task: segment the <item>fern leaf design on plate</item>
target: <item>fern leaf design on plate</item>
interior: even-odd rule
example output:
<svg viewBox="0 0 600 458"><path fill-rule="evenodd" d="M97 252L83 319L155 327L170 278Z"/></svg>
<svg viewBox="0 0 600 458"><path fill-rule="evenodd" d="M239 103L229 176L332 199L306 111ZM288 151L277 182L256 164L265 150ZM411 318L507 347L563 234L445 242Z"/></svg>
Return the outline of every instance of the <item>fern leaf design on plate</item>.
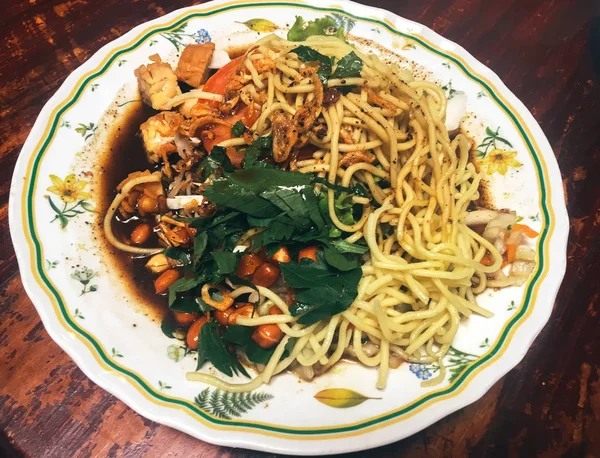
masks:
<svg viewBox="0 0 600 458"><path fill-rule="evenodd" d="M353 19L347 16L337 13L333 13L328 16L335 22L337 28L343 27L346 33L349 33L354 27L356 23Z"/></svg>
<svg viewBox="0 0 600 458"><path fill-rule="evenodd" d="M239 418L251 410L258 405L268 401L274 397L270 393L261 392L231 393L217 389L205 388L194 400L195 404L204 411L216 417L228 420L234 418Z"/></svg>

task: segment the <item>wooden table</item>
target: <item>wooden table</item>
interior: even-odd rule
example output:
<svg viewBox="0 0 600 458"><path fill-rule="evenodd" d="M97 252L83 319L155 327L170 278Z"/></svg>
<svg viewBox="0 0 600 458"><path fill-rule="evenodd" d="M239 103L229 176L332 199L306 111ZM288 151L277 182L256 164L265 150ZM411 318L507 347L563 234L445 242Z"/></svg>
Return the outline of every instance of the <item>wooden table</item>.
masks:
<svg viewBox="0 0 600 458"><path fill-rule="evenodd" d="M589 0L506 0L498 3L481 0L432 0L426 1L362 0L428 26L461 45L496 72L531 111L546 133L561 167L571 220L567 273L550 320L520 365L495 385L481 400L407 439L366 454L372 456L587 456L600 456L600 351L598 306L600 302L600 186L594 177L600 165L600 3ZM189 4L186 0L139 0L125 3L117 0L3 0L0 60L0 456L62 457L115 456L227 456L238 457L265 456L256 452L220 448L196 440L180 432L145 419L88 380L65 353L49 338L30 300L24 293L9 235L7 205L12 171L20 149L40 109L68 75L103 45L127 32L133 26Z"/></svg>

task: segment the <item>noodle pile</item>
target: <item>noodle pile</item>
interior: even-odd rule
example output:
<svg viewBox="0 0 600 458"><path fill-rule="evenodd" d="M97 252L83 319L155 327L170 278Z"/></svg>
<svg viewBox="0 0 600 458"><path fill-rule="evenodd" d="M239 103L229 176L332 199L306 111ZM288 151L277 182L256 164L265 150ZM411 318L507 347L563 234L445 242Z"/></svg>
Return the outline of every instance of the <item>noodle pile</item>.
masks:
<svg viewBox="0 0 600 458"><path fill-rule="evenodd" d="M362 218L352 226L344 225L335 213L333 190L328 189L329 215L339 229L353 234L346 240L352 244L364 237L370 249L370 260L364 263L358 296L351 308L340 315L308 327L295 324L284 301L270 290L260 288L261 295L287 315L240 320L238 324L250 326L277 322L286 335L262 373L249 384L233 385L206 374L190 373L188 379L210 383L229 391L246 391L268 382L272 376L285 370L295 361L306 367L320 362L326 369L339 361L348 345L352 344L357 359L366 366L379 368L378 388L385 388L391 355L396 355L407 361L420 363L439 362L447 352L456 333L461 319L475 313L490 317L492 313L478 306L475 296L486 288L486 273L497 271L503 259L492 244L466 226L463 221L470 203L479 198L478 187L482 177L469 161L470 141L461 133L451 140L443 122L448 98L440 87L426 82L404 83L395 72L373 55L366 57L339 39L312 36L305 44L325 55L340 59L353 50L365 63L360 78L329 80L328 87L361 86L363 90L350 92L321 112L328 134L321 139L313 137L309 141L319 148L312 159L297 162L298 171L306 173L313 172L345 187L359 182L366 186L380 207L374 210L369 199L354 197L355 202L363 205ZM270 119L278 110L292 117L302 104L314 96L315 85L297 73L302 64L290 51L299 45L270 35L247 52L245 64L252 78L242 92L260 97L259 91L266 92L262 113L252 129L260 135L269 135ZM357 162L345 168L339 166L344 158L357 153L374 155L381 165L380 169L367 162ZM276 70L259 73L254 63L273 59ZM362 349L366 339L380 347L376 354L369 356ZM494 256L494 263L490 267L479 264L487 249ZM289 356L280 358L290 337L298 338ZM392 186L384 190L377 184L383 179ZM340 143L342 131L353 143ZM368 92L375 95L375 102L369 102ZM234 144L234 139L223 146Z"/></svg>

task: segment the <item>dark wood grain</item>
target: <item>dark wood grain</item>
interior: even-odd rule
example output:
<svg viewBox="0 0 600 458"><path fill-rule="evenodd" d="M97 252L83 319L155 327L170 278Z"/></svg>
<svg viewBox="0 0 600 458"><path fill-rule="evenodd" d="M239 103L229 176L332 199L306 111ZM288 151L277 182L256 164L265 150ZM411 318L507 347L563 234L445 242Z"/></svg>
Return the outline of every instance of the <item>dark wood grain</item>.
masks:
<svg viewBox="0 0 600 458"><path fill-rule="evenodd" d="M600 165L600 50L600 4L594 0L507 0L495 3L484 0L370 1L364 3L382 7L428 26L461 45L494 71L532 112L545 131L561 167L571 223L567 272L550 321L520 364L492 388L481 400L403 441L366 453L370 456L503 456L600 456L600 348L599 344L600 186L595 176ZM49 338L22 287L8 229L7 205L12 171L22 145L40 109L71 71L88 59L99 48L140 23L190 4L184 0L91 1L87 0L4 0L0 34L0 234L0 456L55 457L124 456L225 456L249 458L268 455L250 451L226 449L197 441L182 433L140 417L122 403L89 381L61 349Z"/></svg>

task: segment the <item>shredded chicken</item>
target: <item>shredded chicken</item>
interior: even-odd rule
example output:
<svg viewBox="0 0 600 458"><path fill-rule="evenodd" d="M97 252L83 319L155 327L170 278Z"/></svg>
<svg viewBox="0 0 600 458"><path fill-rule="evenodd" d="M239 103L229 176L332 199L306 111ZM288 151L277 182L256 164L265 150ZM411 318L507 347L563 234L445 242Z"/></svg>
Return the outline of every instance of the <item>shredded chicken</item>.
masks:
<svg viewBox="0 0 600 458"><path fill-rule="evenodd" d="M315 88L314 97L303 105L298 110L291 119L278 112L273 118L272 124L273 146L273 156L276 162L280 163L286 161L290 155L293 147L300 147L307 143L308 137L308 133L316 120L321 115L323 100L323 86L316 72L311 75Z"/></svg>
<svg viewBox="0 0 600 458"><path fill-rule="evenodd" d="M175 135L177 131L183 123L183 117L178 112L166 111L158 114L150 118L140 126L140 130L147 157L150 163L158 163L161 159L166 162L168 154L176 152L177 148L175 144Z"/></svg>
<svg viewBox="0 0 600 458"><path fill-rule="evenodd" d="M355 143L353 141L351 132L347 125L341 129L340 130L340 137L346 145L347 144L351 144Z"/></svg>
<svg viewBox="0 0 600 458"><path fill-rule="evenodd" d="M168 216L159 216L156 234L167 246L188 246L195 236L197 230L190 228L188 224L175 220Z"/></svg>
<svg viewBox="0 0 600 458"><path fill-rule="evenodd" d="M247 83L250 77L243 74L243 65L240 63L235 75L227 85L225 89L224 100L219 106L219 111L224 114L228 114L231 113L239 101L240 97L240 91Z"/></svg>
<svg viewBox="0 0 600 458"><path fill-rule="evenodd" d="M186 118L193 118L207 116L218 116L219 114L217 110L208 106L207 105L205 100L189 99L182 103L178 108L179 112Z"/></svg>
<svg viewBox="0 0 600 458"><path fill-rule="evenodd" d="M178 85L177 77L169 64L162 62L157 53L149 58L153 63L147 65L143 65L137 68L134 73L137 78L139 90L143 101L156 110L160 110L174 97L182 93Z"/></svg>
<svg viewBox="0 0 600 458"><path fill-rule="evenodd" d="M267 58L260 59L254 60L253 64L259 74L275 71L276 67L276 62L272 59L267 57Z"/></svg>
<svg viewBox="0 0 600 458"><path fill-rule="evenodd" d="M203 127L213 124L220 124L230 126L231 124L213 115L207 115L201 117L190 119L183 123L182 128L183 133L184 133L190 137L197 137L203 139L203 135L204 131Z"/></svg>
<svg viewBox="0 0 600 458"><path fill-rule="evenodd" d="M339 162L339 167L348 167L354 164L362 162L373 163L375 159L374 155L365 151L355 151L344 154Z"/></svg>
<svg viewBox="0 0 600 458"><path fill-rule="evenodd" d="M388 109L392 111L396 111L397 107L374 92L373 90L366 86L362 86L360 90L365 90L367 94L367 100L371 103L380 106L381 108Z"/></svg>
<svg viewBox="0 0 600 458"><path fill-rule="evenodd" d="M215 50L215 44L211 42L202 44L191 44L185 47L180 58L175 72L177 77L182 81L193 87L198 88L205 82L207 78L209 65Z"/></svg>

